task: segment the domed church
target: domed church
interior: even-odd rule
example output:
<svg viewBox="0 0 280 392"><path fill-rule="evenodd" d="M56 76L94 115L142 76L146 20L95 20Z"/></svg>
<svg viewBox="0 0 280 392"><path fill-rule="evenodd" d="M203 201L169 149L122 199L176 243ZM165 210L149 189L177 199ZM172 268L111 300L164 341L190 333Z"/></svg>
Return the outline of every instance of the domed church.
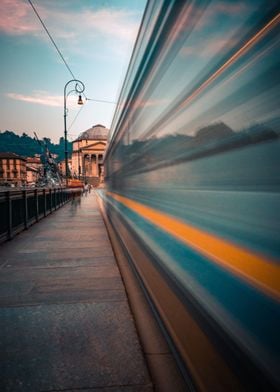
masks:
<svg viewBox="0 0 280 392"><path fill-rule="evenodd" d="M104 181L104 170L103 161L104 155L107 145L109 130L102 125L98 124L81 133L77 139L72 142L73 146L72 157L72 174L76 177L94 186L97 186Z"/></svg>

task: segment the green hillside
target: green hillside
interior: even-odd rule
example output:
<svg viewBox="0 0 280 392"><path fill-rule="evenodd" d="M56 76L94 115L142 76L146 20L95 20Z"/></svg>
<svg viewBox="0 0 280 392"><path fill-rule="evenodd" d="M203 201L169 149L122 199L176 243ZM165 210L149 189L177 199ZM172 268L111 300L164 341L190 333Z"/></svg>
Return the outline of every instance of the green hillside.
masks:
<svg viewBox="0 0 280 392"><path fill-rule="evenodd" d="M24 157L32 157L36 154L42 154L42 148L36 139L31 137L24 133L20 136L11 131L5 130L7 131L0 132L0 152L11 152L15 153ZM64 139L62 136L58 144L53 144L49 138L43 138L42 143L46 145L51 153L58 155L57 161L64 160ZM68 148L69 154L71 157L72 149L72 144L68 141Z"/></svg>

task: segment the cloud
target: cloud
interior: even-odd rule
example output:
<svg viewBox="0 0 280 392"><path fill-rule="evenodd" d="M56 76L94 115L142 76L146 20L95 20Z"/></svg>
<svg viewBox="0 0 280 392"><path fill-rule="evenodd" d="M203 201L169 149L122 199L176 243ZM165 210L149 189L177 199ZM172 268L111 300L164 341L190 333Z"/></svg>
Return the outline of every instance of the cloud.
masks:
<svg viewBox="0 0 280 392"><path fill-rule="evenodd" d="M135 37L139 25L134 20L134 13L128 11L122 10L116 10L102 9L95 12L91 11L86 11L83 15L83 19L84 27L95 32L100 34L104 36L109 36L124 40L131 40L132 36Z"/></svg>
<svg viewBox="0 0 280 392"><path fill-rule="evenodd" d="M33 34L41 30L40 26L35 19L30 11L31 9L29 4L20 0L0 0L0 16L1 14L0 23L0 31L6 34L13 35L20 35Z"/></svg>
<svg viewBox="0 0 280 392"><path fill-rule="evenodd" d="M38 92L33 95L26 95L15 93L7 93L6 96L12 99L26 102L48 106L57 107L62 107L63 105L63 97L61 96L52 96L48 95L45 93L40 93Z"/></svg>
<svg viewBox="0 0 280 392"><path fill-rule="evenodd" d="M122 9L108 8L93 10L83 8L74 10L67 6L64 8L57 6L55 2L46 2L39 5L35 5L40 16L53 36L62 40L67 40L72 39L75 44L75 38L87 38L96 35L104 37L117 39L120 41L130 41L134 40L139 26L139 16L134 12ZM20 0L0 0L0 32L10 35L33 35L45 38L45 34L39 21L31 7L26 1Z"/></svg>
<svg viewBox="0 0 280 392"><path fill-rule="evenodd" d="M32 95L26 95L10 92L12 93L7 93L6 96L12 99L29 103L37 104L52 107L58 107L62 108L64 104L64 97L62 96L50 95L45 91L34 91ZM70 107L77 108L77 98L74 96L69 96L67 99L67 107Z"/></svg>

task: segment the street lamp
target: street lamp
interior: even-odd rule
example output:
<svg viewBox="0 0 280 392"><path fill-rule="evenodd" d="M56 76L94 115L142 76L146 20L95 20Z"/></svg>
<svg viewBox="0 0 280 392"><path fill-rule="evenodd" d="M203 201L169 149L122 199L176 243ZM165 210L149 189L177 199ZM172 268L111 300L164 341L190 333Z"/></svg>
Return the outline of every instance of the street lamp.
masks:
<svg viewBox="0 0 280 392"><path fill-rule="evenodd" d="M71 92L74 92L78 94L78 104L82 106L83 102L81 94L84 92L85 88L84 84L79 80L75 79L71 79L73 80L68 81L65 86L64 89L64 129L65 149L65 170L66 182L66 186L68 186L69 169L68 164L68 152L67 131L67 126L66 122L67 112L66 103L66 99ZM68 85L74 82L75 82L75 86L73 90L71 90L67 95L66 93Z"/></svg>

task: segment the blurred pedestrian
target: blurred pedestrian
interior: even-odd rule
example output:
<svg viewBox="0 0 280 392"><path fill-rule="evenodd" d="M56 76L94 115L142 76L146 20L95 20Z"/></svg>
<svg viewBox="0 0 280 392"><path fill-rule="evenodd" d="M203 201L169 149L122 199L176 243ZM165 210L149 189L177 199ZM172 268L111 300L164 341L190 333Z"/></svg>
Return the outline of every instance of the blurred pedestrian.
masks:
<svg viewBox="0 0 280 392"><path fill-rule="evenodd" d="M85 183L84 188L84 193L86 197L87 195L88 189L88 185L89 184Z"/></svg>

